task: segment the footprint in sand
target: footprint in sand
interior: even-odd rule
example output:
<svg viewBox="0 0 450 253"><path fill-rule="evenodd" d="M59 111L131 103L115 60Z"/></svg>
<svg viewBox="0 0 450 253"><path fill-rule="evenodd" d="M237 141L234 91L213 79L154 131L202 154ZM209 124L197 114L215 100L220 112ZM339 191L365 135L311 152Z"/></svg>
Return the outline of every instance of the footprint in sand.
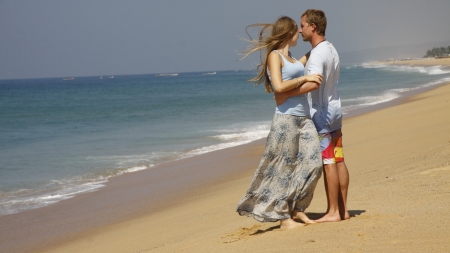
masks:
<svg viewBox="0 0 450 253"><path fill-rule="evenodd" d="M255 225L249 228L241 227L232 233L226 234L221 237L223 239L224 239L223 243L229 243L236 242L236 241L248 239L249 237L257 233L262 225Z"/></svg>

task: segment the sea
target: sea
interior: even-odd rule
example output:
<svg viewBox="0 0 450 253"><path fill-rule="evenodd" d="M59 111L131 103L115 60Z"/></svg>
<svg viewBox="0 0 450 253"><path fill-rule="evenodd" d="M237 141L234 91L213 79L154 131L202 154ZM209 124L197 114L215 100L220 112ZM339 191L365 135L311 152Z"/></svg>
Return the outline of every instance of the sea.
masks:
<svg viewBox="0 0 450 253"><path fill-rule="evenodd" d="M248 143L267 136L275 109L275 105L272 94L265 93L263 85L255 86L247 81L255 75L255 71L225 71L135 75L77 77L73 78L53 78L10 80L0 80L0 215L7 215L52 204L88 192L97 190L105 185L110 178L133 172L152 169L156 165ZM441 85L450 81L450 69L442 66L426 67L398 66L368 63L359 65L342 65L339 86L339 91L345 117L355 111L399 98L412 91Z"/></svg>

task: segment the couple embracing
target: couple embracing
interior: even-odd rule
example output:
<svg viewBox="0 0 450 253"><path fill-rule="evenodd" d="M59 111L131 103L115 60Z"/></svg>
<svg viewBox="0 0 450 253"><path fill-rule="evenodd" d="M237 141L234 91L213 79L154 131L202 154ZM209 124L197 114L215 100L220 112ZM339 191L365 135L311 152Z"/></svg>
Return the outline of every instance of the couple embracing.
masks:
<svg viewBox="0 0 450 253"><path fill-rule="evenodd" d="M333 45L324 38L327 22L324 11L309 9L302 14L299 30L296 22L288 17L281 17L273 24L255 24L247 27L261 27L259 40L253 42L243 58L254 52L260 51L263 60L258 67L258 75L250 81L265 85L265 91L274 93L277 105L263 156L253 177L249 188L238 204L237 211L240 215L250 216L261 222L272 222L279 221L282 229L296 228L310 223L337 221L350 218L346 205L349 180L349 174L345 164L342 149L342 113L337 87L339 76L339 57ZM310 220L304 212L311 202L315 188L323 172L328 205L326 213L318 220ZM303 40L311 43L312 50L298 61L289 52L290 47L296 46L300 34Z"/></svg>

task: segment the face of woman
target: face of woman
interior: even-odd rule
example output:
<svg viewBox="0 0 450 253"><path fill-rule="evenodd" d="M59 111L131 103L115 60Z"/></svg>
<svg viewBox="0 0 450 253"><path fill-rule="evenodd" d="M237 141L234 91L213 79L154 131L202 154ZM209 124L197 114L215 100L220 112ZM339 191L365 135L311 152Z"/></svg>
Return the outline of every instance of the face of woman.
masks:
<svg viewBox="0 0 450 253"><path fill-rule="evenodd" d="M299 39L299 34L300 33L296 32L295 33L291 40L289 44L291 48L292 47L295 47L297 45L298 37Z"/></svg>

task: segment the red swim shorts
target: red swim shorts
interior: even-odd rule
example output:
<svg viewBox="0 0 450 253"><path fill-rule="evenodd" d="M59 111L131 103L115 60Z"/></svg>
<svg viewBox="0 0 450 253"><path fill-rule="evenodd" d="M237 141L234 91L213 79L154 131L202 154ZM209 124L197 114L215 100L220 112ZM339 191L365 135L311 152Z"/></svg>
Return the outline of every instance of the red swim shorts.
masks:
<svg viewBox="0 0 450 253"><path fill-rule="evenodd" d="M323 164L332 164L342 162L344 161L343 147L342 142L342 133L341 128L337 130L332 132L326 133L319 133L319 139L321 147L322 153Z"/></svg>

